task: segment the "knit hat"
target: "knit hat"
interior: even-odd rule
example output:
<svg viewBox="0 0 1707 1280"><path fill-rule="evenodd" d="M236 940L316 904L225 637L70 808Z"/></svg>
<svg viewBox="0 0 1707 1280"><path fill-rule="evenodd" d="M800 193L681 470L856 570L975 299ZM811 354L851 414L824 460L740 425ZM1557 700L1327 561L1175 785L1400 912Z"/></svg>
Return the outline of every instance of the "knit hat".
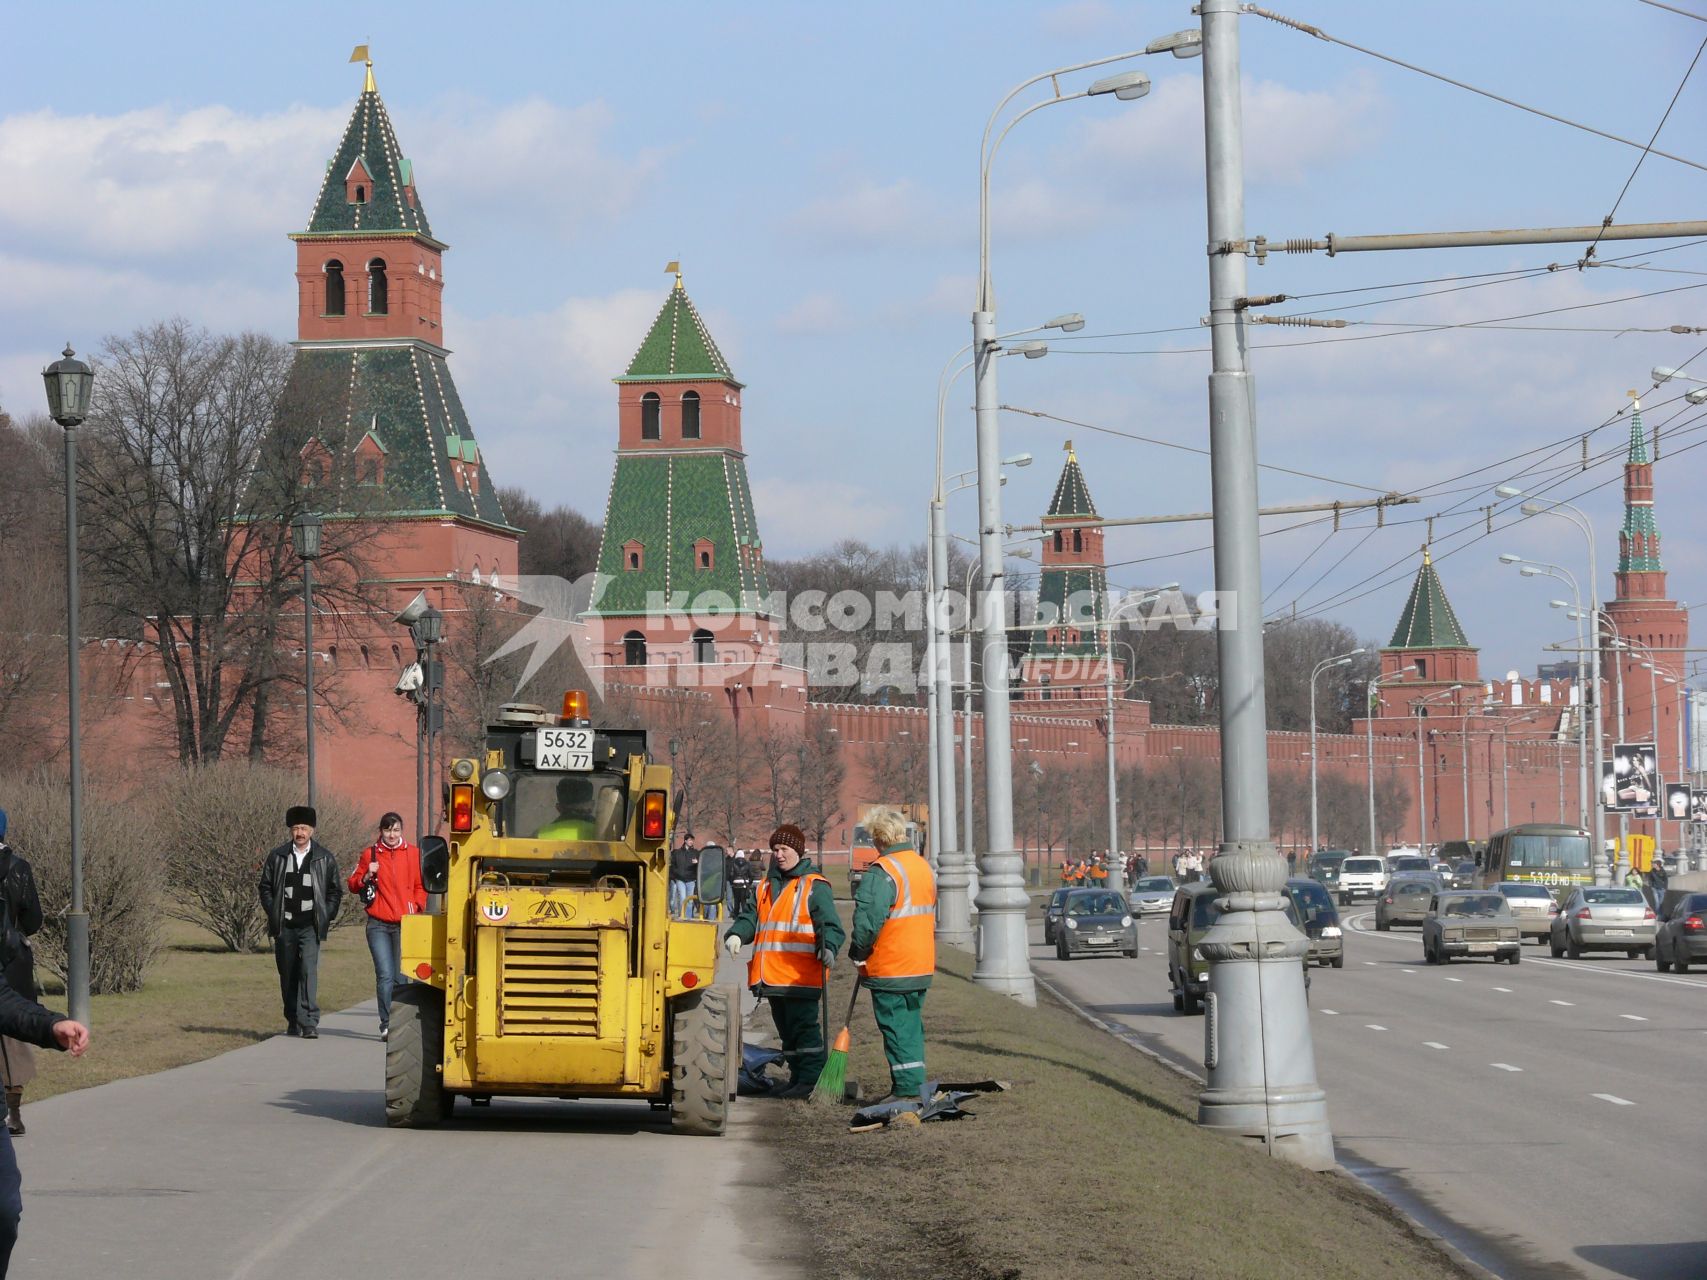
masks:
<svg viewBox="0 0 1707 1280"><path fill-rule="evenodd" d="M801 829L792 824L784 823L771 834L768 843L770 847L786 846L792 848L801 855L805 854L806 838Z"/></svg>
<svg viewBox="0 0 1707 1280"><path fill-rule="evenodd" d="M317 816L314 808L306 805L288 807L285 817L285 826L292 827L300 824L312 827L317 826Z"/></svg>

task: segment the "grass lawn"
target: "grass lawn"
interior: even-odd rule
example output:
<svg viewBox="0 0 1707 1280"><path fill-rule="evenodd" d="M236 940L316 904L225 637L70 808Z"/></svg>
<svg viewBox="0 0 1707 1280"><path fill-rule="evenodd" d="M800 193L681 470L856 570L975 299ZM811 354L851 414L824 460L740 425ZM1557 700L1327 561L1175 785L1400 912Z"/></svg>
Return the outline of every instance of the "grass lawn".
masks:
<svg viewBox="0 0 1707 1280"><path fill-rule="evenodd" d="M143 991L125 995L97 995L91 998L92 1039L89 1051L80 1061L50 1050L37 1050L40 1072L25 1094L25 1104L68 1091L153 1072L206 1058L281 1033L285 1029L273 953L238 954L225 951L212 936L194 925L174 921L168 924L168 944L149 971ZM373 996L373 972L360 922L335 930L321 950L317 1001L325 1011L342 1009ZM49 977L41 1001L50 1007L64 1011L63 988Z"/></svg>
<svg viewBox="0 0 1707 1280"><path fill-rule="evenodd" d="M968 1105L977 1118L859 1135L846 1131L847 1111L791 1102L748 1103L774 1109L768 1127L790 1206L810 1214L795 1238L812 1251L815 1276L901 1280L1008 1280L1076 1276L1246 1280L1313 1280L1341 1276L1444 1280L1466 1274L1410 1229L1385 1203L1342 1174L1308 1174L1196 1127L1194 1085L1083 1022L1040 990L1038 1008L1028 1009L971 983L971 956L946 947L924 1009L930 1070L941 1079L999 1078L1013 1083L1011 1093L976 1096ZM854 1022L849 1078L863 1081L867 1097L887 1092L887 1072L868 1005L863 1000ZM832 1024L844 1013L851 979L839 973L832 996Z"/></svg>

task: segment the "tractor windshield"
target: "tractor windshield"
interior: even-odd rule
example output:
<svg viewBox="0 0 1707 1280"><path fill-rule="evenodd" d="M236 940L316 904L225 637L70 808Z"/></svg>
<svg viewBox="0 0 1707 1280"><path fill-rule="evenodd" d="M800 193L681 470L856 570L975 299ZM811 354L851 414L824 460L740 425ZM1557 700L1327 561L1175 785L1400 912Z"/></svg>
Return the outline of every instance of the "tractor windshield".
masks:
<svg viewBox="0 0 1707 1280"><path fill-rule="evenodd" d="M627 836L627 783L624 777L592 773L555 773L523 772L514 779L513 806L509 835L524 839L589 841L621 841Z"/></svg>

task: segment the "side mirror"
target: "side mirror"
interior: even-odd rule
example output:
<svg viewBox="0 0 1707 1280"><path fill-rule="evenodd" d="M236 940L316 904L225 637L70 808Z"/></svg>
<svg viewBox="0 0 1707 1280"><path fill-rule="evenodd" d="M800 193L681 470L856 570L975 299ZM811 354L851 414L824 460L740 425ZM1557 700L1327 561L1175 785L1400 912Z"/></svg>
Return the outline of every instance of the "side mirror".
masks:
<svg viewBox="0 0 1707 1280"><path fill-rule="evenodd" d="M439 836L429 836L422 839L420 872L424 889L429 894L442 894L448 891L449 865L449 847L446 840Z"/></svg>
<svg viewBox="0 0 1707 1280"><path fill-rule="evenodd" d="M721 846L707 845L700 850L699 857L696 895L701 904L721 904L725 896L727 854Z"/></svg>

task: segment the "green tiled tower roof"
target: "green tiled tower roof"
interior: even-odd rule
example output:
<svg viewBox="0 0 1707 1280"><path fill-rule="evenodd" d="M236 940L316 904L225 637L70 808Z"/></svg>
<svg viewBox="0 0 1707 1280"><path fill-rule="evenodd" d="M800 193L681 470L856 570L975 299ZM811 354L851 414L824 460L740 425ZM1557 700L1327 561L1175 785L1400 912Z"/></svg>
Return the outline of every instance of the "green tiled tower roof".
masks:
<svg viewBox="0 0 1707 1280"><path fill-rule="evenodd" d="M334 157L329 161L306 234L404 232L432 236L417 190L412 206L403 193L412 183L412 163L402 155L386 110L376 90L368 89L361 94ZM365 204L351 204L346 196L345 179L359 159L372 180Z"/></svg>
<svg viewBox="0 0 1707 1280"><path fill-rule="evenodd" d="M679 279L671 291L624 375L614 380L618 383L689 381L727 381L739 387L728 364L682 286Z"/></svg>
<svg viewBox="0 0 1707 1280"><path fill-rule="evenodd" d="M1099 564L1044 564L1039 577L1038 622L1079 631L1076 641L1051 640L1048 630L1031 631L1025 646L1034 656L1084 656L1102 653L1108 637L1096 627L1108 618L1108 587L1105 567ZM1066 443L1067 457L1046 515L1046 522L1065 524L1098 516L1080 464L1070 441Z"/></svg>
<svg viewBox="0 0 1707 1280"><path fill-rule="evenodd" d="M642 616L667 612L660 603L673 597L677 610L707 592L721 592L744 611L752 612L769 590L744 459L730 450L629 453L619 455L607 506L598 566L602 587L590 613L600 616ZM642 547L642 568L629 570L624 548L637 541ZM713 566L701 569L694 548L702 540L710 540Z"/></svg>
<svg viewBox="0 0 1707 1280"><path fill-rule="evenodd" d="M1651 482L1644 486L1649 496L1646 501L1632 501L1630 493L1631 483L1627 478L1625 515L1620 534L1620 558L1617 571L1621 573L1640 572L1658 572L1664 570L1659 555L1659 534L1653 508ZM1631 417L1631 439L1626 467L1648 466L1651 461L1645 432L1639 409Z"/></svg>
<svg viewBox="0 0 1707 1280"><path fill-rule="evenodd" d="M1094 517L1098 515L1088 490L1084 474L1069 441L1067 445L1068 458L1057 483L1047 514L1047 518L1076 517Z"/></svg>
<svg viewBox="0 0 1707 1280"><path fill-rule="evenodd" d="M1423 562L1417 574L1412 590L1389 645L1389 649L1411 650L1472 648L1447 597L1426 546L1423 552Z"/></svg>

